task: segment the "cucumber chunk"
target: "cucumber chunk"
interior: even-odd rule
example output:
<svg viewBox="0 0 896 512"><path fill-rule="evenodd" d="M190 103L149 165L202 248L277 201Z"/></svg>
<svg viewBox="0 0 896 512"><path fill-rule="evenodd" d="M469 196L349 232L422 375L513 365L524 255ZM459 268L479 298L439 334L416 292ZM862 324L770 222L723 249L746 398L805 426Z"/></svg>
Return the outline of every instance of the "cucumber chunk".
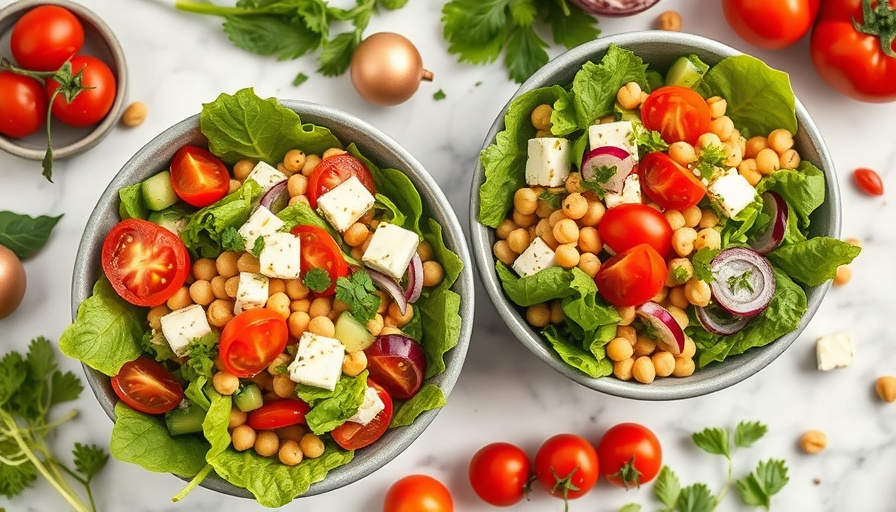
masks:
<svg viewBox="0 0 896 512"><path fill-rule="evenodd" d="M163 171L143 181L141 188L145 204L149 210L160 211L173 205L179 200L172 185L169 171Z"/></svg>
<svg viewBox="0 0 896 512"><path fill-rule="evenodd" d="M247 412L260 408L263 403L263 397L260 389L255 383L250 383L245 385L233 395L233 402L240 411Z"/></svg>
<svg viewBox="0 0 896 512"><path fill-rule="evenodd" d="M160 211L155 211L148 215L147 220L165 228L179 236L189 221L190 212L185 208L175 204L175 205Z"/></svg>
<svg viewBox="0 0 896 512"><path fill-rule="evenodd" d="M704 75L708 70L710 66L702 62L694 53L686 56L682 56L677 59L670 68L666 75L665 81L666 85L675 85L693 88L701 81Z"/></svg>
<svg viewBox="0 0 896 512"><path fill-rule="evenodd" d="M340 314L335 324L335 332L334 337L340 341L345 347L346 351L350 353L364 350L374 342L375 338L366 326L353 317L350 312L345 311Z"/></svg>
<svg viewBox="0 0 896 512"><path fill-rule="evenodd" d="M171 436L175 436L192 433L201 432L203 428L202 425L207 412L195 404L192 404L184 408L178 407L166 413L165 414L165 424Z"/></svg>

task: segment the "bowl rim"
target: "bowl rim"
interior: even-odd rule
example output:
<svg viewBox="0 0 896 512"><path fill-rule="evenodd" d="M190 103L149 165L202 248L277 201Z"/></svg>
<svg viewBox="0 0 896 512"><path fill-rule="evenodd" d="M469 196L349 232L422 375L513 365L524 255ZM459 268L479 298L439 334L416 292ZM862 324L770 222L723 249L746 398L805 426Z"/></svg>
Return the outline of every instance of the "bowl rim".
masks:
<svg viewBox="0 0 896 512"><path fill-rule="evenodd" d="M69 10L98 34L110 53L113 61L108 64L116 78L116 92L114 101L105 118L82 137L66 145L52 148L54 159L63 159L83 152L95 146L109 134L118 121L126 100L128 88L127 65L123 49L115 34L104 20L85 6L70 0L19 0L0 9L0 24L14 16L18 17L28 10L41 5L57 5ZM0 149L17 156L33 160L42 160L45 155L45 149L36 149L22 146L16 143L17 139L0 134Z"/></svg>
<svg viewBox="0 0 896 512"><path fill-rule="evenodd" d="M474 260L487 293L502 319L517 339L536 356L555 370L579 384L596 391L624 398L653 401L686 399L701 396L732 386L756 374L783 353L797 338L814 315L831 285L830 281L817 287L806 287L808 298L807 310L795 330L762 347L752 348L744 354L725 359L744 363L729 366L724 374L701 378L699 370L694 376L678 379L664 385L665 379L646 385L631 381L624 381L611 377L593 378L566 364L522 318L515 305L505 295L495 272L492 245L494 230L478 222L478 213L480 208L479 188L484 181L484 171L481 162L477 157L470 193L470 228ZM721 58L739 55L744 53L720 42L701 36L670 31L648 30L628 32L600 38L574 48L553 59L535 73L519 87L495 119L484 140L481 151L493 143L498 132L504 129L504 118L512 102L523 93L538 87L553 85L552 77L571 64L602 58L611 44L624 48L646 44L664 45L699 46L698 54L710 52ZM840 193L833 161L817 127L800 101L796 98L795 107L800 131L804 131L818 152L819 161L814 163L824 172L826 184L826 201L831 202L834 214L830 222L830 236L839 237L841 226ZM813 294L807 292L814 288Z"/></svg>
<svg viewBox="0 0 896 512"><path fill-rule="evenodd" d="M453 209L437 183L418 160L389 136L365 121L339 109L299 100L279 99L280 104L298 113L303 124L312 123L327 127L345 144L358 141L346 140L338 131L369 134L371 141L388 152L408 175L424 200L425 211L441 223L446 246L456 253L463 263L461 272L451 289L461 296L460 306L461 326L457 345L445 354L445 371L424 381L439 386L447 399L459 377L472 335L474 306L472 259L461 225ZM80 305L91 293L100 271L97 262L102 241L109 228L106 217L111 208L117 220L117 206L101 206L118 203L118 190L160 170L143 164L159 152L160 148L169 148L191 134L204 138L199 131L199 114L194 114L161 132L136 153L120 170L105 189L88 219L76 255L72 282L71 313L74 322ZM332 470L323 480L313 483L305 493L294 498L300 498L328 492L366 477L396 457L416 440L444 407L421 413L411 425L389 430L382 440L389 444L370 452L356 451L354 459L350 463ZM108 377L82 363L88 384L108 417L115 422L114 406L116 402L110 388ZM253 499L252 494L212 474L201 483L203 487L229 495ZM363 153L373 160L364 149L369 143L358 144ZM337 124L342 128L334 128L324 123Z"/></svg>

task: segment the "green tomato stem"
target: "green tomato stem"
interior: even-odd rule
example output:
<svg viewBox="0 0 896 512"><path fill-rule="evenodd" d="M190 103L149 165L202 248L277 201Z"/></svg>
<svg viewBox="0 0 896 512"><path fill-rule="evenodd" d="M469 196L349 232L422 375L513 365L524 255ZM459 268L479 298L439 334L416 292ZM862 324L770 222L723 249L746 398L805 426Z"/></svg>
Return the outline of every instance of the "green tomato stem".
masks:
<svg viewBox="0 0 896 512"><path fill-rule="evenodd" d="M896 58L896 51L893 50L892 46L896 37L896 9L890 9L888 1L878 1L876 6L872 7L872 0L863 0L862 7L863 22L859 23L856 19L852 20L855 30L862 33L878 37L880 43L881 51L889 57Z"/></svg>

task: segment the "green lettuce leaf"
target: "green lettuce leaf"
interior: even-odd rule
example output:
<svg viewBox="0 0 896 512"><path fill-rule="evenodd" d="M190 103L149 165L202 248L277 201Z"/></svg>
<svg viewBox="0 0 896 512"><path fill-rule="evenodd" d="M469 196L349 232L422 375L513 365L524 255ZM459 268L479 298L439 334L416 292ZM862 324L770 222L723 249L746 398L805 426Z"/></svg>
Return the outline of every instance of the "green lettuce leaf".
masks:
<svg viewBox="0 0 896 512"><path fill-rule="evenodd" d="M453 286L463 269L463 263L459 256L448 248L445 244L441 225L430 217L426 226L428 229L424 231L423 237L432 247L435 260L441 263L444 270L444 276L442 282L432 289L430 293L436 294Z"/></svg>
<svg viewBox="0 0 896 512"><path fill-rule="evenodd" d="M412 424L419 415L427 411L437 409L446 405L447 401L443 391L438 387L432 384L425 384L413 397L397 406L393 415L389 428L405 426Z"/></svg>
<svg viewBox="0 0 896 512"><path fill-rule="evenodd" d="M426 358L426 379L442 373L445 369L444 355L458 344L460 336L460 330L463 321L459 313L461 296L452 290L444 290L434 293L430 290L425 290L414 306L421 315L421 321L425 327L421 342Z"/></svg>
<svg viewBox="0 0 896 512"><path fill-rule="evenodd" d="M607 376L612 374L613 368L612 362L608 358L598 359L592 353L581 348L577 342L571 340L568 332L563 332L567 329L561 329L554 325L550 325L543 330L542 334L565 363L581 371L587 375L595 378Z"/></svg>
<svg viewBox="0 0 896 512"><path fill-rule="evenodd" d="M277 217L284 221L284 227L280 230L287 231L298 225L310 225L318 227L326 231L337 240L341 240L336 231L317 213L307 204L301 202L288 206L276 214Z"/></svg>
<svg viewBox="0 0 896 512"><path fill-rule="evenodd" d="M149 212L143 201L142 190L142 181L133 185L125 187L119 190L120 205L119 206L119 215L123 221L131 218L144 219L148 218Z"/></svg>
<svg viewBox="0 0 896 512"><path fill-rule="evenodd" d="M806 240L782 246L767 255L769 260L789 275L794 280L808 286L817 286L835 277L838 266L849 264L861 252L860 248L846 242L828 237L815 237Z"/></svg>
<svg viewBox="0 0 896 512"><path fill-rule="evenodd" d="M367 382L368 372L365 370L355 377L342 375L333 391L300 384L297 387L297 395L303 400L312 405L312 409L307 413L305 419L310 430L319 435L331 431L342 424L358 411L363 401L366 390L368 386Z"/></svg>
<svg viewBox="0 0 896 512"><path fill-rule="evenodd" d="M504 291L513 302L522 307L526 307L555 299L565 298L578 292L571 286L576 278L576 273L557 266L544 269L532 275L520 278L502 262L496 261L496 268Z"/></svg>
<svg viewBox="0 0 896 512"><path fill-rule="evenodd" d="M181 238L187 247L193 253L205 258L215 258L224 250L222 244L222 234L227 228L239 229L248 219L255 203L262 194L262 188L253 180L246 180L240 188L217 202L201 209L192 216L181 234Z"/></svg>
<svg viewBox="0 0 896 512"><path fill-rule="evenodd" d="M802 161L796 170L781 169L763 178L757 185L757 192L760 194L768 190L773 190L779 193L791 207L791 211L797 213L800 222L800 226L804 229L808 227L810 214L824 202L826 195L824 173L810 162Z"/></svg>
<svg viewBox="0 0 896 512"><path fill-rule="evenodd" d="M613 112L617 93L622 86L630 82L637 82L643 90L649 90L646 73L647 67L639 57L630 51L611 44L598 65L587 61L575 76L572 87L574 108L578 127L584 128L594 123L594 121Z"/></svg>

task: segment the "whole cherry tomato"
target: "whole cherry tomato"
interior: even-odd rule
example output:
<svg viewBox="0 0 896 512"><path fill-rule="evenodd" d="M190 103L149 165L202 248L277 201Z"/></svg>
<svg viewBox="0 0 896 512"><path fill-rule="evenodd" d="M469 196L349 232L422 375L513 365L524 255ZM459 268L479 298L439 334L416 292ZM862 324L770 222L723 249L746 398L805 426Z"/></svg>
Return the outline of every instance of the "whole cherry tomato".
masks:
<svg viewBox="0 0 896 512"><path fill-rule="evenodd" d="M654 433L645 426L634 423L621 423L610 428L602 437L597 448L603 474L610 483L627 488L637 487L652 480L658 473L662 466L662 451L659 441Z"/></svg>
<svg viewBox="0 0 896 512"><path fill-rule="evenodd" d="M525 497L529 479L531 464L527 455L521 448L509 443L499 442L487 445L476 452L472 458L469 467L469 481L475 493L484 501L495 506L506 507L517 503Z"/></svg>
<svg viewBox="0 0 896 512"><path fill-rule="evenodd" d="M565 500L578 498L589 492L598 479L600 469L598 455L595 449L585 438L572 434L558 434L546 440L538 450L534 459L535 477L551 494Z"/></svg>
<svg viewBox="0 0 896 512"><path fill-rule="evenodd" d="M388 490L384 499L383 512L454 512L453 499L448 489L438 480L427 475L415 474L403 478L395 482Z"/></svg>
<svg viewBox="0 0 896 512"><path fill-rule="evenodd" d="M10 42L10 49L20 67L35 71L56 71L82 48L85 36L83 26L79 19L70 10L54 5L40 5L26 12L13 26Z"/></svg>
<svg viewBox="0 0 896 512"><path fill-rule="evenodd" d="M722 5L724 14L730 26L740 37L753 46L765 49L778 49L790 46L808 33L818 13L821 0L778 0L771 2L767 0L723 0Z"/></svg>
<svg viewBox="0 0 896 512"><path fill-rule="evenodd" d="M101 60L91 56L81 55L71 58L72 74L82 73L82 85L84 89L69 103L63 94L57 94L52 105L52 115L64 122L72 126L82 127L96 124L103 120L110 110L115 100L117 86L115 76L107 65ZM60 88L60 84L54 79L47 79L45 86L47 97L51 97L56 90Z"/></svg>
<svg viewBox="0 0 896 512"><path fill-rule="evenodd" d="M18 138L26 137L34 133L43 125L47 112L48 102L41 84L33 78L6 71L0 71L0 133L7 136Z"/></svg>

